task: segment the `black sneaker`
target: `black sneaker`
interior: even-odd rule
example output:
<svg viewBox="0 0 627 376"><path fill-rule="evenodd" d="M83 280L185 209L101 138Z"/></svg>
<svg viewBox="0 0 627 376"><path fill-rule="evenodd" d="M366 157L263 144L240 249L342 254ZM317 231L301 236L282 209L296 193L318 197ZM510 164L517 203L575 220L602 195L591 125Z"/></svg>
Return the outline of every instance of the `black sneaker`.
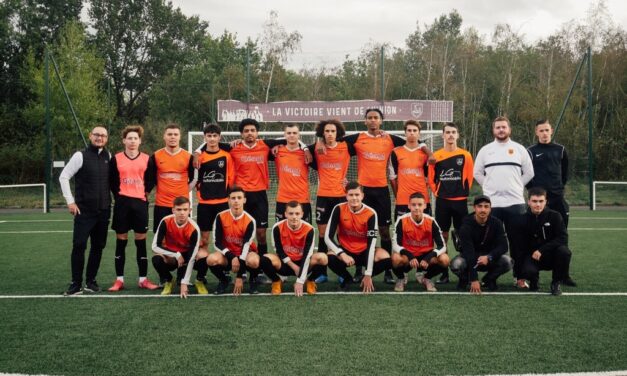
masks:
<svg viewBox="0 0 627 376"><path fill-rule="evenodd" d="M95 280L94 280L86 283L86 287L84 289L85 292L96 293L100 292L101 290L101 289Z"/></svg>
<svg viewBox="0 0 627 376"><path fill-rule="evenodd" d="M566 277L562 282L564 285L572 287L577 287L577 283L570 277Z"/></svg>
<svg viewBox="0 0 627 376"><path fill-rule="evenodd" d="M249 282L249 294L254 295L259 293L258 288L258 284L257 279L253 279L251 278Z"/></svg>
<svg viewBox="0 0 627 376"><path fill-rule="evenodd" d="M484 278L483 281L484 286L490 291L496 291L498 288L496 281L496 280L491 279L487 278Z"/></svg>
<svg viewBox="0 0 627 376"><path fill-rule="evenodd" d="M530 280L529 283L529 289L531 292L535 292L539 291L539 284L537 279L535 280Z"/></svg>
<svg viewBox="0 0 627 376"><path fill-rule="evenodd" d="M384 276L384 283L387 284L395 284L396 282L393 276L392 275L391 271L387 270L386 269Z"/></svg>
<svg viewBox="0 0 627 376"><path fill-rule="evenodd" d="M449 276L447 271L445 272L443 272L439 279L439 280L436 281L436 284L448 284L450 281Z"/></svg>
<svg viewBox="0 0 627 376"><path fill-rule="evenodd" d="M466 291L468 287L468 282L469 281L460 279L457 284L456 287L457 290L462 291Z"/></svg>
<svg viewBox="0 0 627 376"><path fill-rule="evenodd" d="M353 278L353 282L356 283L361 283L361 282L363 278L363 271L361 267L357 267L359 268L356 268L355 274Z"/></svg>
<svg viewBox="0 0 627 376"><path fill-rule="evenodd" d="M340 281L339 289L344 292L349 291L350 287L354 282L349 279L342 279L341 283Z"/></svg>
<svg viewBox="0 0 627 376"><path fill-rule="evenodd" d="M550 290L551 294L555 296L558 296L562 294L562 292L560 286L560 282L558 281L554 281L551 283Z"/></svg>
<svg viewBox="0 0 627 376"><path fill-rule="evenodd" d="M215 291L214 290L214 295L220 295L225 293L227 288L229 284L228 280L220 280Z"/></svg>
<svg viewBox="0 0 627 376"><path fill-rule="evenodd" d="M79 283L72 282L69 286L67 290L62 294L65 296L69 296L78 295L82 294L83 291L82 290L81 284Z"/></svg>

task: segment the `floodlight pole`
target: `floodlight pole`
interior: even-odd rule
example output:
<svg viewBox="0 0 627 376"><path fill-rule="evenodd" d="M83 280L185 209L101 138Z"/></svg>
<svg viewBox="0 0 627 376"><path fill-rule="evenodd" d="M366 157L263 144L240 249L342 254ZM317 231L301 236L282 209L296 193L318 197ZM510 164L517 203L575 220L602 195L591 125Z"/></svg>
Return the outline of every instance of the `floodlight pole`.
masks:
<svg viewBox="0 0 627 376"><path fill-rule="evenodd" d="M380 66L381 74L380 72L381 80L381 101L382 107L384 104L384 91L385 87L384 72L384 46L381 46L380 59ZM382 111L383 113L383 108Z"/></svg>
<svg viewBox="0 0 627 376"><path fill-rule="evenodd" d="M589 181L589 190L590 210L593 210L594 203L593 200L593 191L594 169L593 139L593 131L592 124L593 126L592 96L592 59L591 48L589 45L587 50L588 60L588 81L587 90L588 124L588 134L589 138L588 143L588 149Z"/></svg>
<svg viewBox="0 0 627 376"><path fill-rule="evenodd" d="M78 131L84 143L85 147L89 146L88 145L83 133L80 127L79 122L72 104L62 79L59 72L58 67L54 58L50 53L49 57L53 64L54 69L59 82L66 99L69 108Z"/></svg>
<svg viewBox="0 0 627 376"><path fill-rule="evenodd" d="M45 93L45 119L46 137L45 152L46 156L45 169L45 203L44 212L49 213L50 209L50 192L52 167L51 144L51 135L50 112L50 97L49 74L49 54L47 46L46 46L44 54L44 71Z"/></svg>
<svg viewBox="0 0 627 376"><path fill-rule="evenodd" d="M582 68L589 57L587 53L583 55L572 83L566 98L559 116L553 133L552 139L554 140L556 136L564 115L567 106L569 102L576 84L579 78Z"/></svg>

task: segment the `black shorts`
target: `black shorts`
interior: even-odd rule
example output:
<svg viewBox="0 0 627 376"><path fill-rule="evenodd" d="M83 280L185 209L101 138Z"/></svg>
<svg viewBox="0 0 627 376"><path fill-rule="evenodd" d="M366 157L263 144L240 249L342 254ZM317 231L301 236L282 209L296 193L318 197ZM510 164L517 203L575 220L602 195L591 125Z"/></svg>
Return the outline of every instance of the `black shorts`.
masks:
<svg viewBox="0 0 627 376"><path fill-rule="evenodd" d="M256 191L252 192L245 192L246 202L243 209L255 219L257 228L268 228L268 200L266 191Z"/></svg>
<svg viewBox="0 0 627 376"><path fill-rule="evenodd" d="M136 233L146 233L148 230L148 202L140 199L123 196L118 196L115 201L112 224L112 229L116 231L116 233L121 234L128 233L131 229Z"/></svg>
<svg viewBox="0 0 627 376"><path fill-rule="evenodd" d="M395 208L395 219L405 214L410 213L410 208L406 205L396 205ZM428 215L431 215L431 204L427 203L425 208L423 212L424 213Z"/></svg>
<svg viewBox="0 0 627 376"><path fill-rule="evenodd" d="M367 267L368 263L368 251L366 250L360 253L354 253L349 251L345 251L345 253L353 258L355 262L355 266ZM374 257L373 255L373 259L374 261Z"/></svg>
<svg viewBox="0 0 627 376"><path fill-rule="evenodd" d="M324 225L328 224L330 217L332 211L335 206L340 203L346 202L346 197L330 197L318 196L316 202L316 223L319 225L324 224Z"/></svg>
<svg viewBox="0 0 627 376"><path fill-rule="evenodd" d="M197 223L201 231L212 231L215 219L218 213L228 209L228 202L216 204L197 204Z"/></svg>
<svg viewBox="0 0 627 376"><path fill-rule="evenodd" d="M153 214L153 233L156 233L158 228L159 224L163 218L171 214L173 214L172 209L172 207L167 207L155 205L154 207Z"/></svg>
<svg viewBox="0 0 627 376"><path fill-rule="evenodd" d="M440 198L436 198L435 218L442 231L448 232L451 226L451 222L456 230L459 231L463 218L468 215L467 200L448 200Z"/></svg>
<svg viewBox="0 0 627 376"><path fill-rule="evenodd" d="M286 203L277 202L276 204L275 217L275 221L278 222L285 219L284 213L286 209ZM312 224L311 211L311 203L301 203L303 211L303 215L302 219L307 223Z"/></svg>
<svg viewBox="0 0 627 376"><path fill-rule="evenodd" d="M378 223L379 227L384 226L388 227L391 223L391 200L389 191L387 187L363 187L364 193L364 198L363 203L372 208L377 213Z"/></svg>

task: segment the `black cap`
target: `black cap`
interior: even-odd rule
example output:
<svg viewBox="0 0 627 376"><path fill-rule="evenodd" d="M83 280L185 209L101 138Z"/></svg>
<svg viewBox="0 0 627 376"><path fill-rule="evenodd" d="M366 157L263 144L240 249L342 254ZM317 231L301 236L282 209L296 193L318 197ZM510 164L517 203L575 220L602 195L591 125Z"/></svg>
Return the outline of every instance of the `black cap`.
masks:
<svg viewBox="0 0 627 376"><path fill-rule="evenodd" d="M491 201L489 197L485 195L479 195L474 198L473 205L477 205L481 203L486 202L491 204Z"/></svg>

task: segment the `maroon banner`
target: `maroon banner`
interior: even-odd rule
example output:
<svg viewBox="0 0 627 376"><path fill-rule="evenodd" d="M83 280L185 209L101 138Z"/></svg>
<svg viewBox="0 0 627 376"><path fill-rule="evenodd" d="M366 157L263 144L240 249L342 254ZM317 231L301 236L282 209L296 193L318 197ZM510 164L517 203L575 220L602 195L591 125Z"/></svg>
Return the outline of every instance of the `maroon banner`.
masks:
<svg viewBox="0 0 627 376"><path fill-rule="evenodd" d="M295 101L247 104L236 100L218 100L218 122L237 122L245 118L253 118L261 122L315 122L325 119L338 119L345 122L363 120L365 110L371 108L379 108L384 114L384 121L402 121L413 119L425 122L453 122L453 101L405 100L398 100L381 102L373 100L357 100L326 102L322 101L300 102Z"/></svg>

